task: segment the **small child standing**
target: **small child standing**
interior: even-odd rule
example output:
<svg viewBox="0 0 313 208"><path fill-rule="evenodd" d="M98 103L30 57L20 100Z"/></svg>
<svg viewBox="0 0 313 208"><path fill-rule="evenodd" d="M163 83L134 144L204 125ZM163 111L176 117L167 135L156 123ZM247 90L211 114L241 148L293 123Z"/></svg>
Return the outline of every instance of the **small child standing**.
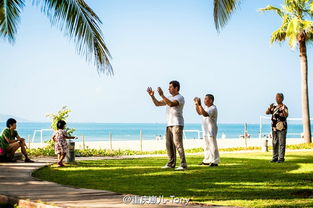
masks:
<svg viewBox="0 0 313 208"><path fill-rule="evenodd" d="M66 141L66 139L74 139L77 137L69 136L68 135L65 129L66 125L66 122L63 120L61 120L57 122L57 132L56 130L52 138L54 140L55 144L55 154L57 154L58 158L57 166L62 167L64 166L63 161L65 157L68 150L68 145Z"/></svg>

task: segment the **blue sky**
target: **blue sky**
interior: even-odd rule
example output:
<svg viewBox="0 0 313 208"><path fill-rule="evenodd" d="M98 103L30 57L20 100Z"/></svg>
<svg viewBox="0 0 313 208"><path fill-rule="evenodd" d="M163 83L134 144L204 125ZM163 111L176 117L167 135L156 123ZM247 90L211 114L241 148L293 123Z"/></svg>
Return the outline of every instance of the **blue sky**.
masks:
<svg viewBox="0 0 313 208"><path fill-rule="evenodd" d="M219 122L256 123L269 104L274 102L275 92L283 92L286 98L285 102L289 108L291 117L301 117L301 107L299 58L297 49L291 51L286 44L269 45L269 36L280 24L280 19L272 14L258 13L257 9L278 1L271 0L244 1L225 29L219 34L215 31L212 15L212 4L210 0L101 0L86 0L104 22L101 26L105 40L113 57L112 62L116 76L110 77L98 74L94 66L85 62L84 57L77 55L74 43L55 27L51 26L48 20L39 9L28 4L23 13L16 41L13 46L2 40L0 42L1 79L0 86L2 92L1 113L14 115L34 121L48 121L45 117L45 113L54 112L67 104L73 111L69 120L79 122L165 122L165 108L155 108L145 91L148 86L155 88L159 86L166 90L169 81L175 79L181 81L181 94L187 99L184 114L186 123L200 122L200 118L195 113L192 99L195 95L201 97L208 92L214 94L219 112ZM312 48L309 46L309 64L312 63ZM310 69L310 90L312 91L312 73Z"/></svg>

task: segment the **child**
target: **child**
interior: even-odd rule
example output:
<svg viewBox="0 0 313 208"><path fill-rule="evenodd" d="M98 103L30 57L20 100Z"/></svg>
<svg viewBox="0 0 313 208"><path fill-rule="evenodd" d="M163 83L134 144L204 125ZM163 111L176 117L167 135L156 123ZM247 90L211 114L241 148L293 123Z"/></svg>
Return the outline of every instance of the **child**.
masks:
<svg viewBox="0 0 313 208"><path fill-rule="evenodd" d="M57 129L58 129L54 134L52 138L54 140L55 144L55 154L59 155L58 156L58 160L57 164L59 167L63 167L64 166L63 161L65 157L68 150L68 146L66 140L67 139L74 139L77 137L69 136L68 137L66 130L65 131L66 122L63 120L61 120L57 122Z"/></svg>

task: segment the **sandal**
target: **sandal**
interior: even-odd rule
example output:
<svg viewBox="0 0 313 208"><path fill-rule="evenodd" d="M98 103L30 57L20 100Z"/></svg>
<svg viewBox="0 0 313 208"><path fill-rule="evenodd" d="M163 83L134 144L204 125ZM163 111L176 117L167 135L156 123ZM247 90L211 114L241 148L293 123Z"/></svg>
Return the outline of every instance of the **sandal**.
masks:
<svg viewBox="0 0 313 208"><path fill-rule="evenodd" d="M64 167L64 164L60 162L57 162L58 167Z"/></svg>
<svg viewBox="0 0 313 208"><path fill-rule="evenodd" d="M36 162L32 160L28 158L27 158L23 161L26 163L33 163Z"/></svg>

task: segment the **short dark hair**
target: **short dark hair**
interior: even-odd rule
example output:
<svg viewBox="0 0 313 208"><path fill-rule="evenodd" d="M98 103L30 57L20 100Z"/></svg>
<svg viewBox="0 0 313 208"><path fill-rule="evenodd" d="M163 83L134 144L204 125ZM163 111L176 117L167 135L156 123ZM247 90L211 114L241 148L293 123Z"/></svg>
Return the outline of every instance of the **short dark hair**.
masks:
<svg viewBox="0 0 313 208"><path fill-rule="evenodd" d="M214 95L210 94L206 94L206 96L210 98L212 101L213 103L214 101Z"/></svg>
<svg viewBox="0 0 313 208"><path fill-rule="evenodd" d="M178 92L180 89L180 83L178 81L174 80L172 81L168 84L172 84L174 88L178 88Z"/></svg>
<svg viewBox="0 0 313 208"><path fill-rule="evenodd" d="M282 93L278 93L275 95L279 95L282 99L283 101L284 99L284 94Z"/></svg>
<svg viewBox="0 0 313 208"><path fill-rule="evenodd" d="M12 125L17 123L17 121L15 119L11 118L9 118L6 123L6 125L8 128Z"/></svg>
<svg viewBox="0 0 313 208"><path fill-rule="evenodd" d="M67 123L63 120L59 120L57 123L57 129L64 129L64 128L66 124Z"/></svg>

